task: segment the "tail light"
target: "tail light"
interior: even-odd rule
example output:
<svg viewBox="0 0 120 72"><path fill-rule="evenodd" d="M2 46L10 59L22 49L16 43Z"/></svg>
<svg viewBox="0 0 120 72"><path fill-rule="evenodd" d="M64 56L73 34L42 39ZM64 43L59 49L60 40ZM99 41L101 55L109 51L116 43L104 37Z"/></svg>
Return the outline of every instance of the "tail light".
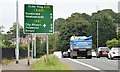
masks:
<svg viewBox="0 0 120 72"><path fill-rule="evenodd" d="M115 52L111 52L114 54L115 54Z"/></svg>

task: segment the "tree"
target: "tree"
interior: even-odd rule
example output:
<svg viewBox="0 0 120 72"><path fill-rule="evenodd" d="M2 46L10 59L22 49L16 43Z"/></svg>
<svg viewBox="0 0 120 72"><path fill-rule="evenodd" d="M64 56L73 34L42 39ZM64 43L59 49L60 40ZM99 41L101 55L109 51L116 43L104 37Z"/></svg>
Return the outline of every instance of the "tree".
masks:
<svg viewBox="0 0 120 72"><path fill-rule="evenodd" d="M60 28L60 29L59 33L60 31L59 39L61 51L62 49L64 51L69 49L70 47L70 43L69 45L70 39L70 38L73 34L77 36L87 36L87 29L89 25L88 21L81 15L83 14L78 13L74 13L70 16L72 17L68 17L65 22L64 22Z"/></svg>
<svg viewBox="0 0 120 72"><path fill-rule="evenodd" d="M7 34L3 34L2 37L2 42L5 46L3 47L9 47L11 43L11 40L10 42L9 38Z"/></svg>
<svg viewBox="0 0 120 72"><path fill-rule="evenodd" d="M106 43L107 47L111 48L114 47L120 47L120 39L118 40L115 38L111 39L113 40L108 40Z"/></svg>
<svg viewBox="0 0 120 72"><path fill-rule="evenodd" d="M0 26L0 36L2 33L3 32L5 31L3 29L5 28L2 26Z"/></svg>
<svg viewBox="0 0 120 72"><path fill-rule="evenodd" d="M9 39L16 38L16 23L14 23L12 27L11 26L10 31L7 32L7 33L9 37ZM25 37L27 35L23 33L23 28L19 23L19 36L21 37Z"/></svg>
<svg viewBox="0 0 120 72"><path fill-rule="evenodd" d="M120 28L118 31L118 37L120 40Z"/></svg>
<svg viewBox="0 0 120 72"><path fill-rule="evenodd" d="M97 34L96 36L97 30L96 31L97 27L96 24L97 26L96 22L98 19L98 25L99 27L98 28L99 32L98 30L99 34L98 33L99 38L98 40L99 42L98 41L99 46L106 46L106 41L116 37L116 26L114 22L114 19L108 14L110 13L99 12L97 13L92 15L91 24L88 29L88 33L92 34L93 38L93 43L96 44L96 39L97 41L96 37L97 39Z"/></svg>
<svg viewBox="0 0 120 72"><path fill-rule="evenodd" d="M42 56L46 54L46 41L42 39L44 38L40 37L36 37L36 51L37 57L38 57Z"/></svg>
<svg viewBox="0 0 120 72"><path fill-rule="evenodd" d="M55 32L60 31L60 28L65 21L65 19L61 18L59 18L55 20L54 23L55 27L53 28L55 28Z"/></svg>

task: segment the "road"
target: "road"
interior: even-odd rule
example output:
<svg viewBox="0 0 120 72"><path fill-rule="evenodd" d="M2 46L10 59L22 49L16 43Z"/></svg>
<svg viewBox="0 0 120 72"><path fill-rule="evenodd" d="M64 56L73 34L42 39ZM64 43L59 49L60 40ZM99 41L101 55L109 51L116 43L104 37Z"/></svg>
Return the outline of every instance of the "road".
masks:
<svg viewBox="0 0 120 72"><path fill-rule="evenodd" d="M119 63L120 60L116 59L112 60L108 60L107 58L103 57L99 58L94 58L90 59L80 58L76 59L66 58L61 58L60 60L66 64L67 65L71 67L75 70L94 70L106 72L106 69L107 70L111 70L111 71L112 72L116 72L114 71L118 72L118 66L120 62ZM107 71L107 72L111 72L109 71Z"/></svg>

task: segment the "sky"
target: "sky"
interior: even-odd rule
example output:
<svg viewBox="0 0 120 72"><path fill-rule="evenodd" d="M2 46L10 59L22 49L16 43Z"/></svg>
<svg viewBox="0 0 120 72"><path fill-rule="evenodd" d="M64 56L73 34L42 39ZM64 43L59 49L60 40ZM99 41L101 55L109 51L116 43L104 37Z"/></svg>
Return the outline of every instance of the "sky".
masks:
<svg viewBox="0 0 120 72"><path fill-rule="evenodd" d="M97 12L97 10L110 9L111 9L115 12L118 12L118 3L120 0L18 0L19 4L19 11L18 9L19 18L18 16L19 24L22 24L20 25L24 26L24 4L35 4L36 1L36 4L43 5L45 5L47 2L47 5L53 5L53 12L54 20L58 18L65 18L65 19L71 16L71 14L77 12L82 13L86 13L90 15L94 12ZM2 24L5 28L4 29L5 33L4 31L5 34L8 30L9 32L9 28L12 27L13 23L16 22L16 0L0 0L0 27Z"/></svg>

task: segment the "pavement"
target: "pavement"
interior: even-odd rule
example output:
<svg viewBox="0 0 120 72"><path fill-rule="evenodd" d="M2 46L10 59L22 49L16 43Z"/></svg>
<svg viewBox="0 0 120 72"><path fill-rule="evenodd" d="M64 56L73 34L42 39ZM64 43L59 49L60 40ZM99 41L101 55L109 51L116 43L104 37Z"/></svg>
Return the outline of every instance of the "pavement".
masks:
<svg viewBox="0 0 120 72"><path fill-rule="evenodd" d="M31 57L29 67L28 64L28 60L27 59L19 60L19 64L16 64L16 60L15 62L8 63L10 64L2 65L2 70L31 70L31 68L32 64L38 60L40 59L32 59Z"/></svg>

